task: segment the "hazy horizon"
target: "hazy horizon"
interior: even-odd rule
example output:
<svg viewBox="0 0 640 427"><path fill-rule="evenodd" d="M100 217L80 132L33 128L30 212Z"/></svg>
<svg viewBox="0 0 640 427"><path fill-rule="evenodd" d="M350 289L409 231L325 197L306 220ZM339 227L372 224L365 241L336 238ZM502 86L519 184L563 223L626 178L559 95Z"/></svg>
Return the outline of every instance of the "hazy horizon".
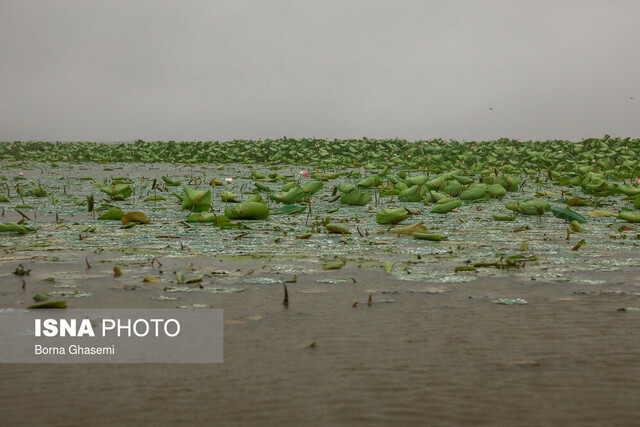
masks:
<svg viewBox="0 0 640 427"><path fill-rule="evenodd" d="M640 60L639 1L537 1L525 2L485 1L305 1L301 0L243 1L124 1L94 2L61 0L56 2L0 1L0 141L204 141L270 138L374 138L488 140L504 137L525 140L565 139L574 141L606 135L640 137Z"/></svg>

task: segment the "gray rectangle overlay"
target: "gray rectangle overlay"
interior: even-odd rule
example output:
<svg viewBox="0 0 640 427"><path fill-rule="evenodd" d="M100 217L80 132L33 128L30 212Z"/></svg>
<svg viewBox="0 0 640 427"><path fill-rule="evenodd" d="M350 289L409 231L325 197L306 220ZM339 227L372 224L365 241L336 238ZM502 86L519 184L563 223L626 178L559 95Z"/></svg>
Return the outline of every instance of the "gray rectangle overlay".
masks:
<svg viewBox="0 0 640 427"><path fill-rule="evenodd" d="M223 363L223 309L184 310L179 309L0 309L0 363Z"/></svg>

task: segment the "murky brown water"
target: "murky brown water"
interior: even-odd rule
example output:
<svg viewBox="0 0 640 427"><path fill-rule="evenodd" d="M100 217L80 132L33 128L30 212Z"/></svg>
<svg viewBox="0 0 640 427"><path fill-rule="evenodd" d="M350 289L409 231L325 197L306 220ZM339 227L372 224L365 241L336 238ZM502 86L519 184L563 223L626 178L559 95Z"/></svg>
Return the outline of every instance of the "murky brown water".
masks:
<svg viewBox="0 0 640 427"><path fill-rule="evenodd" d="M397 280L378 271L347 266L343 269L322 274L299 274L297 283L289 284L290 307L282 306L282 287L278 284L244 284L244 292L223 294L181 293L179 304L206 303L225 310L225 363L204 365L1 365L0 399L4 425L518 425L634 425L640 418L640 312L617 312L620 307L639 306L638 286L640 277L638 268L608 273L609 284L590 286L567 283L545 283L511 275L499 278L483 278L470 283L434 284ZM148 307L152 291L142 288L131 292L117 287L117 279L84 280L84 288L95 296L71 300L74 307ZM17 302L46 285L31 281L23 295L17 276L4 281L1 300ZM500 298L525 298L530 304L506 306L491 301ZM255 263L220 263L231 270L258 269ZM355 278L358 283L318 283L317 278ZM93 274L107 273L110 266L95 264ZM177 301L154 301L153 306L175 307ZM366 305L367 296L374 290L372 307Z"/></svg>

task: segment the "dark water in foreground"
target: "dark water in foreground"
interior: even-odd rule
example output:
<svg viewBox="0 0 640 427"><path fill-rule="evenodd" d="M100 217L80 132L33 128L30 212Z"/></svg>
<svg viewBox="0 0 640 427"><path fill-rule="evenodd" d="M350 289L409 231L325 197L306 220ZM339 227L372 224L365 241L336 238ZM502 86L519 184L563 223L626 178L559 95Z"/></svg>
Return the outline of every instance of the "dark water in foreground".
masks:
<svg viewBox="0 0 640 427"><path fill-rule="evenodd" d="M206 302L225 309L225 363L206 365L2 365L0 397L4 425L470 425L634 425L640 415L637 396L640 391L640 312L617 312L618 308L638 305L638 296L629 292L637 286L638 270L618 272L606 289L567 284L527 282L517 278L481 279L471 284L457 283L437 288L405 281L381 281L375 271L346 269L325 276L355 278L357 283L326 284L317 282L317 275L298 275L298 283L290 284L290 307L283 307L280 285L251 285L243 292L207 296ZM103 306L137 307L149 303L145 292L107 291L108 283L96 283L90 287L97 292ZM529 305L507 306L491 303L498 297L525 297ZM202 296L185 295L181 303L202 302ZM366 296L375 289L372 307L366 307ZM95 298L84 298L82 306L95 306ZM362 303L353 309L350 304L358 299ZM382 293L386 288L398 293ZM314 340L316 348L307 347Z"/></svg>

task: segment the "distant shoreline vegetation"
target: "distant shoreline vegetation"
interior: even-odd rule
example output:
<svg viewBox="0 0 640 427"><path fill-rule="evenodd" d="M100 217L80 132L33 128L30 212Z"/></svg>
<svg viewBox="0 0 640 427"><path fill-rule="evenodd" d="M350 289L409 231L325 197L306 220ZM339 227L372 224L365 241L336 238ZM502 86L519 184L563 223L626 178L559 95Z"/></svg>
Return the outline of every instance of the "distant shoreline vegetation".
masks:
<svg viewBox="0 0 640 427"><path fill-rule="evenodd" d="M640 138L612 138L606 135L602 138L591 138L578 142L564 140L522 141L505 138L491 141L475 142L437 139L420 141L363 139L339 140L282 138L274 140L239 140L224 142L147 142L140 140L129 143L62 142L0 142L0 161L97 162L133 162L156 163L168 162L185 163L301 164L326 168L345 167L426 169L431 173L457 169L479 172L489 168L499 169L506 173L552 171L574 171L579 168L614 172L629 177L639 174Z"/></svg>

